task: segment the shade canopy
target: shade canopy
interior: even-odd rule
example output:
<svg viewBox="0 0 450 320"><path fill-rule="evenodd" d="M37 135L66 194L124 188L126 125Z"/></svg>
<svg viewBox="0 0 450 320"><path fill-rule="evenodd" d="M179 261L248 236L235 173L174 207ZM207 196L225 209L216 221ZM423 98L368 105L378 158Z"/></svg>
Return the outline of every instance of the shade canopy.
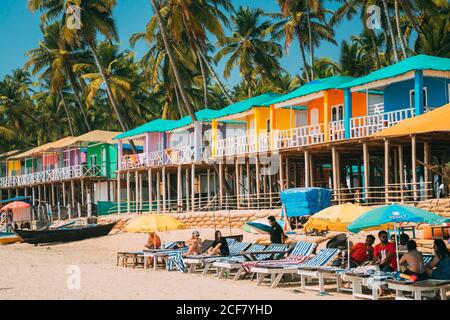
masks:
<svg viewBox="0 0 450 320"><path fill-rule="evenodd" d="M416 134L435 132L450 132L450 104L439 108L416 117L411 118L403 120L399 123L391 127L381 131L373 135L375 137L383 137L406 136Z"/></svg>
<svg viewBox="0 0 450 320"><path fill-rule="evenodd" d="M339 88L342 85L351 81L356 78L344 76L335 76L331 77L315 80L308 83L289 93L271 101L267 105L275 104L274 105L289 101L290 100L302 97L322 91L326 90L335 89Z"/></svg>
<svg viewBox="0 0 450 320"><path fill-rule="evenodd" d="M404 205L394 204L389 205L370 210L360 216L346 228L351 232L357 233L363 230L388 224L407 222L418 223L439 224L445 221L441 216L419 208Z"/></svg>
<svg viewBox="0 0 450 320"><path fill-rule="evenodd" d="M19 201L14 201L16 202L12 202L2 207L1 210L2 211L17 209L25 209L30 207L30 204L25 202Z"/></svg>
<svg viewBox="0 0 450 320"><path fill-rule="evenodd" d="M332 231L346 232L347 231L346 227L350 224L356 219L371 209L370 207L365 207L353 204L343 204L330 207L323 210L310 217L304 227L306 230L310 230L315 229L321 231L327 230Z"/></svg>
<svg viewBox="0 0 450 320"><path fill-rule="evenodd" d="M163 232L172 230L176 230L185 229L185 225L177 219L161 214L145 214L147 215L140 216L132 220L124 229L124 231L129 232L141 233L158 232Z"/></svg>
<svg viewBox="0 0 450 320"><path fill-rule="evenodd" d="M363 77L358 78L341 86L342 89L360 86L373 82L397 77L412 71L421 70L429 70L446 72L450 70L450 59L424 55L416 55L401 61L400 62L384 68L375 71Z"/></svg>

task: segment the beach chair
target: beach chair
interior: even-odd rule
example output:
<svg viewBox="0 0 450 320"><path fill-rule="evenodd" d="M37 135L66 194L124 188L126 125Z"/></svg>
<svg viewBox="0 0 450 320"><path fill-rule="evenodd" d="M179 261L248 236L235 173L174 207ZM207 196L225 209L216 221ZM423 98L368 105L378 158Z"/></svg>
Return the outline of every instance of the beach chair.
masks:
<svg viewBox="0 0 450 320"><path fill-rule="evenodd" d="M272 263L269 265L258 266L258 264L252 267L251 271L257 274L258 276L257 286L262 285L264 280L266 276L271 276L271 287L276 288L284 274L300 274L300 276L304 278L307 276L300 273L301 269L299 268L307 268L310 270L313 268L318 268L326 265L331 262L334 257L338 254L339 250L337 249L322 249L318 254L306 261L302 263L298 263L297 261L285 261L277 263ZM313 274L307 274L313 276L317 276L317 272Z"/></svg>
<svg viewBox="0 0 450 320"><path fill-rule="evenodd" d="M184 262L184 259L183 254L187 252L188 248L184 249L186 250L181 251L179 250L165 253L164 257L167 257L167 261L166 268L167 271L172 271L176 269L184 273L185 273L187 272L187 268ZM204 240L202 243L202 253L205 253L212 245L214 241L210 240Z"/></svg>
<svg viewBox="0 0 450 320"><path fill-rule="evenodd" d="M246 252L243 252L236 256L230 259L213 262L213 266L217 268L218 272L218 278L221 278L225 272L229 272L237 270L235 275L233 279L235 281L239 280L241 276L244 271L242 264L247 261L260 261L270 259L274 257L274 255L281 255L285 254L288 250L289 246L282 244L271 244L264 249L264 246L255 244L250 247Z"/></svg>
<svg viewBox="0 0 450 320"><path fill-rule="evenodd" d="M428 294L430 297L434 297L438 295L438 292L441 300L447 300L447 296L446 292L450 289L450 280L436 280L430 279L428 280L419 281L415 282L405 281L389 280L387 281L389 289L395 290L396 294L396 300L420 300ZM412 293L412 298L405 295L405 293Z"/></svg>
<svg viewBox="0 0 450 320"><path fill-rule="evenodd" d="M237 242L233 239L226 239L229 246L230 256L216 256L204 255L188 256L183 259L184 263L188 266L188 273L194 273L199 267L203 267L203 274L206 275L210 269L213 263L216 261L227 259L236 255L250 247L252 243L246 242Z"/></svg>

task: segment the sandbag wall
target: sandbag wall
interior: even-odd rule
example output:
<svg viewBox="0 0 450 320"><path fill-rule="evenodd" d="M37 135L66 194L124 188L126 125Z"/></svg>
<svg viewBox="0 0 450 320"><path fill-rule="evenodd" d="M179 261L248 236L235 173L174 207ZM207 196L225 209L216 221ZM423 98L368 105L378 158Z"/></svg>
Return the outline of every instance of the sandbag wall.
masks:
<svg viewBox="0 0 450 320"><path fill-rule="evenodd" d="M437 214L445 218L450 218L450 199L431 199L418 203L417 207Z"/></svg>

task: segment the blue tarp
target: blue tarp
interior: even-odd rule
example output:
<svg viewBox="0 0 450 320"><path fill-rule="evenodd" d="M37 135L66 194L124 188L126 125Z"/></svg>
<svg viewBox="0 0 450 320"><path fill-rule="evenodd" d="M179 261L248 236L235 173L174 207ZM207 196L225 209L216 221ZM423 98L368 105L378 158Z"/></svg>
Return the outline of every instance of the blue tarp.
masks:
<svg viewBox="0 0 450 320"><path fill-rule="evenodd" d="M330 206L331 206L331 190L322 188L293 188L281 192L281 203L285 206L287 215L289 217L298 217L308 215L312 215Z"/></svg>
<svg viewBox="0 0 450 320"><path fill-rule="evenodd" d="M21 196L17 197L3 200L0 200L0 204L3 204L12 202L16 201L20 201L28 203L30 203L31 197L29 196Z"/></svg>

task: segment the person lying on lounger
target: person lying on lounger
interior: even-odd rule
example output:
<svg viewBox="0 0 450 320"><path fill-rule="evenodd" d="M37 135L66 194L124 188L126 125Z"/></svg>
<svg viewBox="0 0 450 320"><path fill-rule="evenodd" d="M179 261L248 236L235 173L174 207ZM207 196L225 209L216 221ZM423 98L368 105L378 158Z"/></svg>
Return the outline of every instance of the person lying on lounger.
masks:
<svg viewBox="0 0 450 320"><path fill-rule="evenodd" d="M445 243L442 239L435 239L433 247L435 254L433 260L428 264L425 267L426 274L432 279L445 280L450 280L450 253Z"/></svg>
<svg viewBox="0 0 450 320"><path fill-rule="evenodd" d="M426 274L424 272L423 255L417 249L417 245L415 241L409 240L406 245L408 252L403 255L399 262L400 266L400 271L405 274L411 276L415 276L416 280L423 280L427 278Z"/></svg>
<svg viewBox="0 0 450 320"><path fill-rule="evenodd" d="M188 244L188 251L182 256L197 255L198 255L202 253L202 241L200 237L200 233L197 231L193 231L192 236L192 238L188 239L185 243L187 246Z"/></svg>
<svg viewBox="0 0 450 320"><path fill-rule="evenodd" d="M215 239L213 243L211 248L208 250L207 254L209 255L213 255L228 256L229 254L229 248L226 239L221 236L221 233L218 229L215 233Z"/></svg>

